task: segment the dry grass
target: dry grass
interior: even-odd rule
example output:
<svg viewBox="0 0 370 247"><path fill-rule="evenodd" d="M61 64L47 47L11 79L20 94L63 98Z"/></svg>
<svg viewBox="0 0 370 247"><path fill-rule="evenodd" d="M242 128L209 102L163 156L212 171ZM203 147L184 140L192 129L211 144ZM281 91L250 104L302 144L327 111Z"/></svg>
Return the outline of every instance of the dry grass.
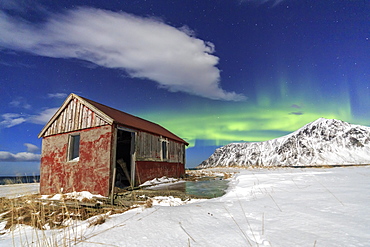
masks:
<svg viewBox="0 0 370 247"><path fill-rule="evenodd" d="M144 206L146 208L151 208L153 205L153 199L152 198L148 198L145 203Z"/></svg>
<svg viewBox="0 0 370 247"><path fill-rule="evenodd" d="M0 221L6 221L5 230L14 228L16 225L21 224L28 225L38 229L52 229L63 228L67 226L66 222L73 220L85 220L94 216L105 215L97 219L94 224L102 224L110 213L111 214L121 213L127 211L130 207L118 207L107 205L100 207L89 207L81 205L81 203L75 200L68 201L60 200L62 201L41 200L39 195L32 195L15 198L0 198ZM96 199L90 200L85 199L83 203L89 203L89 205L95 205Z"/></svg>
<svg viewBox="0 0 370 247"><path fill-rule="evenodd" d="M84 198L80 201L74 199L70 199L64 194L61 195L59 200L52 200L54 195L50 195L47 199L41 199L41 195L31 195L14 198L10 198L0 197L0 221L7 221L4 230L13 229L20 224L31 226L39 230L64 228L68 226L68 222L79 220L81 221L90 219L89 225L92 226L103 224L110 215L124 212L137 206L142 205L146 208L150 208L154 205L152 197L160 195L172 195L181 198L182 193L177 191L153 191L140 190L136 191L128 191L120 196L120 198L115 200L116 205L102 202L95 198L90 199ZM182 200L191 198L188 196Z"/></svg>
<svg viewBox="0 0 370 247"><path fill-rule="evenodd" d="M17 182L15 180L8 178L6 179L3 180L3 181L5 185L15 184Z"/></svg>
<svg viewBox="0 0 370 247"><path fill-rule="evenodd" d="M17 245L19 240L19 246L70 246L85 240L85 230L82 228L78 228L78 221L85 221L88 227L92 227L104 224L109 217L113 214L121 213L141 205L145 208L149 208L153 206L153 199L149 197L140 195L135 192L135 195L131 195L126 202L113 205L109 204L110 200L106 199L102 200L99 198L100 203L94 198L90 200L86 198L79 201L75 199L69 199L70 197L64 194L59 197L59 200L54 200L52 195L46 199L42 199L40 195L32 195L15 198L0 198L0 220L3 224L0 230L0 235L10 233L13 238L13 246ZM33 227L33 233L27 234L20 225L25 225ZM58 231L44 231L49 229Z"/></svg>

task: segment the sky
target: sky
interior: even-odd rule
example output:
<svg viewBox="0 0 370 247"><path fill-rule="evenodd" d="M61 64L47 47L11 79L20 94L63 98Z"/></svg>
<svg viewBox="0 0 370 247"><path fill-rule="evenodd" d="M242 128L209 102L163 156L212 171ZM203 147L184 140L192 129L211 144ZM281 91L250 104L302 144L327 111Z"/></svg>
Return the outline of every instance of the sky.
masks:
<svg viewBox="0 0 370 247"><path fill-rule="evenodd" d="M153 0L122 1L52 0L2 0L0 7L0 175L38 175L42 141L36 137L70 92L157 123L189 142L186 167L194 167L210 156L217 147L233 142L250 142L270 140L287 134L321 117L338 119L355 124L370 125L370 0L305 1L301 0L201 0L175 1Z"/></svg>

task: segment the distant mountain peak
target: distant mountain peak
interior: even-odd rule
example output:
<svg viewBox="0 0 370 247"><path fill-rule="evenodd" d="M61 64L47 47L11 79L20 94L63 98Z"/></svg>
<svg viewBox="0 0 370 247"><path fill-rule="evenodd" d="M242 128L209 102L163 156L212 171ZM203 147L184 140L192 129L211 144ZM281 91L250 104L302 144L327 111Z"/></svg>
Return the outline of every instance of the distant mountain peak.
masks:
<svg viewBox="0 0 370 247"><path fill-rule="evenodd" d="M203 168L220 166L224 167L233 166L261 166L265 167L286 166L312 166L335 165L370 164L370 127L357 125L353 125L343 121L334 119L319 118L288 135L267 141L250 143L232 143L217 149L208 159L204 161L198 166Z"/></svg>

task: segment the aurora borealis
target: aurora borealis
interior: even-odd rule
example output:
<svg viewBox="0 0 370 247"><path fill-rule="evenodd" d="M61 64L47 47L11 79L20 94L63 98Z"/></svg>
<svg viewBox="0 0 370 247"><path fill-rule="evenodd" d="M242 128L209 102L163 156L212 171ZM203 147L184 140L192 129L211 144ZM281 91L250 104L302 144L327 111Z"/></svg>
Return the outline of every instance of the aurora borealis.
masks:
<svg viewBox="0 0 370 247"><path fill-rule="evenodd" d="M288 0L176 1L102 1L13 1L7 0L0 3L0 83L1 87L0 136L0 175L39 173L38 169L41 141L37 139L37 135L56 108L60 107L67 95L72 92L101 103L160 124L190 143L187 153L187 167L194 167L208 157L216 147L233 142L246 141L250 142L263 141L283 136L321 117L338 119L352 123L370 126L370 1L306 1Z"/></svg>

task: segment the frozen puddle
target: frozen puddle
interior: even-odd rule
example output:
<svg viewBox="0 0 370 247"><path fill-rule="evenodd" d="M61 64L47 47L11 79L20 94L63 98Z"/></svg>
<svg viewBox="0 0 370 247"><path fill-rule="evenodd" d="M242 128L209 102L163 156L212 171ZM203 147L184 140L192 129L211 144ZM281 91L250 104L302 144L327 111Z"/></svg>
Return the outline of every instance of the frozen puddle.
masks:
<svg viewBox="0 0 370 247"><path fill-rule="evenodd" d="M218 179L209 179L211 180L191 181L185 181L174 183L168 184L164 184L152 187L147 189L154 190L175 190L183 192L189 195L205 198L214 198L219 197L225 194L228 187L228 180Z"/></svg>

